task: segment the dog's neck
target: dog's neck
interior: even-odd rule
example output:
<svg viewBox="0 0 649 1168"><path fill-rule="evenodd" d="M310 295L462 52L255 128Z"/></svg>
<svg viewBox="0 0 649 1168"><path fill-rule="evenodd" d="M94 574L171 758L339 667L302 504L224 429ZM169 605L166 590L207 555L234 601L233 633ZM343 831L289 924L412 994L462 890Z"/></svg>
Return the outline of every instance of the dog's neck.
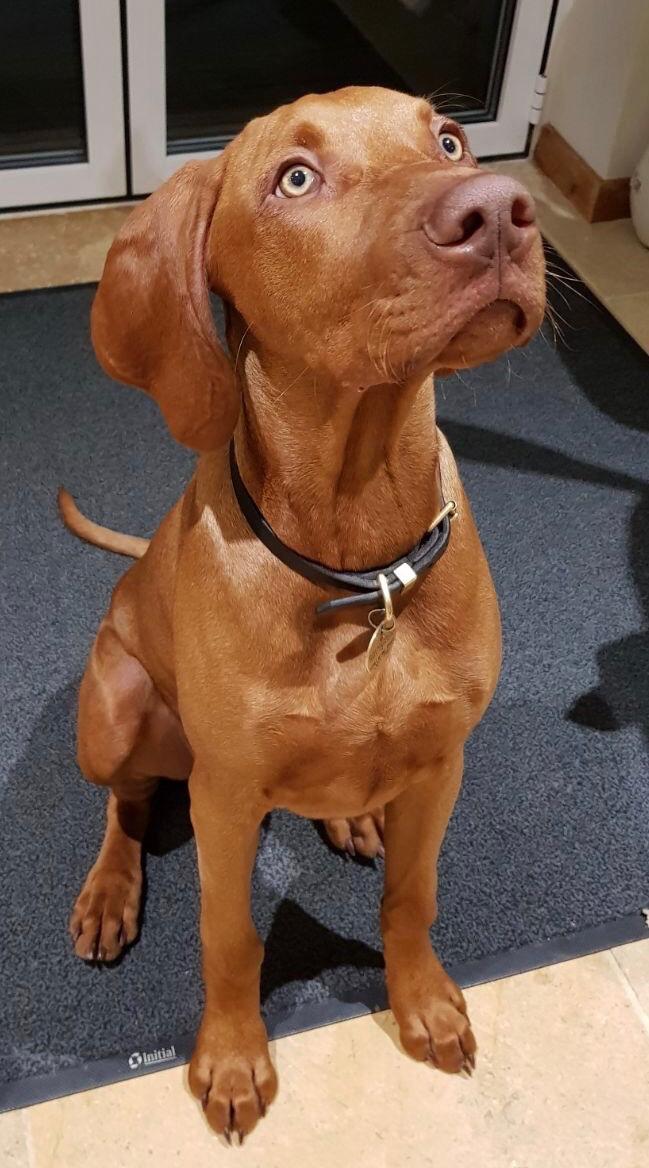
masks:
<svg viewBox="0 0 649 1168"><path fill-rule="evenodd" d="M362 391L314 379L312 374L260 363L250 352L240 373L243 405L236 436L237 457L244 481L264 515L283 541L299 552L334 567L362 568L392 561L415 546L441 505L433 387L431 378L400 384L381 384Z"/></svg>

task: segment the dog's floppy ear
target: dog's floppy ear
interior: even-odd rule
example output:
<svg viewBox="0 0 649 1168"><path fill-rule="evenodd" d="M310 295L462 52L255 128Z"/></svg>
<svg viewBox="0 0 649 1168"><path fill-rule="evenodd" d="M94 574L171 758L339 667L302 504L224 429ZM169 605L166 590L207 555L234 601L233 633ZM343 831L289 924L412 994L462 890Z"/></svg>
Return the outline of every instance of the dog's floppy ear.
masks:
<svg viewBox="0 0 649 1168"><path fill-rule="evenodd" d="M218 341L211 313L206 266L206 245L220 187L223 164L221 159L188 163L132 213L112 244L92 309L92 339L99 362L112 377L145 390L155 398L175 439L199 451L212 450L229 439L238 415L239 404L232 367Z"/></svg>

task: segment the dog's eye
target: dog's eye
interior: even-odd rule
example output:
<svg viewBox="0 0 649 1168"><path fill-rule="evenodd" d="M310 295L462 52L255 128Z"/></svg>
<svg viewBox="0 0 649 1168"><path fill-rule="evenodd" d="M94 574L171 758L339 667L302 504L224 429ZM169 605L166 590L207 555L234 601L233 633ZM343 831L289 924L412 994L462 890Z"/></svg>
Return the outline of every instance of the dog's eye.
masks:
<svg viewBox="0 0 649 1168"><path fill-rule="evenodd" d="M457 135L448 132L444 132L439 136L439 141L442 149L447 156L454 161L459 161L463 155L463 145L460 139Z"/></svg>
<svg viewBox="0 0 649 1168"><path fill-rule="evenodd" d="M302 196L313 190L318 181L318 176L314 170L303 164L289 166L281 176L275 191L276 195L292 198Z"/></svg>

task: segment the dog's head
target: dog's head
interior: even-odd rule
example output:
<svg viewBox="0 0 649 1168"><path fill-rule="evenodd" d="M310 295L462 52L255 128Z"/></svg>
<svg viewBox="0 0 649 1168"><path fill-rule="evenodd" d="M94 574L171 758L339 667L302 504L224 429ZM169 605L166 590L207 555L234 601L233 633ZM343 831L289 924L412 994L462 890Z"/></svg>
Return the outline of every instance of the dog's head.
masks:
<svg viewBox="0 0 649 1168"><path fill-rule="evenodd" d="M351 88L320 96L308 96L250 123L217 159L188 163L132 214L111 248L93 310L93 338L98 357L110 375L148 390L157 400L175 438L200 450L211 449L227 440L234 427L239 406L234 364L220 347L213 324L208 291L214 290L225 300L237 340L246 331L261 361L285 358L348 392L489 361L506 349L528 342L544 312L544 260L531 197L516 181L480 171L462 129L422 100L379 88Z"/></svg>

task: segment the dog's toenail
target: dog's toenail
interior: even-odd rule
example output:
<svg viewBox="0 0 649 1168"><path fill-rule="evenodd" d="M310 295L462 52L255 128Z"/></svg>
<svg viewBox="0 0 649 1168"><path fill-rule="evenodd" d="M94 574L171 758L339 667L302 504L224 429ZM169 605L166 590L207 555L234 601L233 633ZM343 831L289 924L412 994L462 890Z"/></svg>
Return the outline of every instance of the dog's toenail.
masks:
<svg viewBox="0 0 649 1168"><path fill-rule="evenodd" d="M348 838L344 845L347 853L352 857L356 855L356 850L353 842L351 838Z"/></svg>

